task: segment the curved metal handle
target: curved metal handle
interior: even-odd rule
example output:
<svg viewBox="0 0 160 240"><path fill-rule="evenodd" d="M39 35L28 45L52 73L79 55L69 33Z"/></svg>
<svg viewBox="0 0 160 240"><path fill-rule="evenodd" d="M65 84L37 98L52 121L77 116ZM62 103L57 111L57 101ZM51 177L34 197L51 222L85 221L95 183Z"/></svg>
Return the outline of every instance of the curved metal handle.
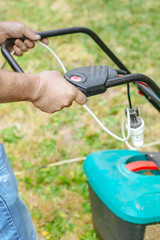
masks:
<svg viewBox="0 0 160 240"><path fill-rule="evenodd" d="M108 88L120 85L125 84L132 82L142 82L148 85L153 91L153 92L145 86L144 87L141 83L141 87L145 88L145 91L149 93L148 94L156 103L160 108L160 89L156 83L151 79L145 75L141 74L130 74L114 79L109 79L106 86Z"/></svg>
<svg viewBox="0 0 160 240"><path fill-rule="evenodd" d="M36 33L38 34L42 37L40 38L47 38L52 37L65 35L79 33L83 33L89 35L94 41L106 54L121 70L123 70L129 74L130 74L130 72L120 60L107 46L97 35L96 33L89 29L84 27L70 27L72 28L67 28L54 30L41 32ZM10 65L13 70L17 72L24 72L15 60L8 51L7 48L9 46L14 44L15 39L8 39L7 41L2 44L1 50L3 55L7 61ZM154 93L152 93L146 89L146 87L137 82L138 83L136 83L138 87L147 99L147 100L151 102L154 107L159 111L160 111L160 107L157 103L156 96L155 98ZM25 40L27 38L22 38L22 40Z"/></svg>
<svg viewBox="0 0 160 240"><path fill-rule="evenodd" d="M89 35L94 41L108 56L119 68L127 72L127 73L131 73L129 71L124 65L115 55L105 44L97 35L96 33L89 29L84 27L70 27L72 28L68 28L53 30L41 32L37 32L41 37L42 38L47 38L52 37L65 35L79 33L83 33ZM23 71L18 64L14 59L9 52L8 53L7 47L13 44L14 44L15 39L10 39L8 40L2 44L2 48L1 49L3 55L14 71L19 72L23 72ZM27 38L22 38L22 40L25 40Z"/></svg>

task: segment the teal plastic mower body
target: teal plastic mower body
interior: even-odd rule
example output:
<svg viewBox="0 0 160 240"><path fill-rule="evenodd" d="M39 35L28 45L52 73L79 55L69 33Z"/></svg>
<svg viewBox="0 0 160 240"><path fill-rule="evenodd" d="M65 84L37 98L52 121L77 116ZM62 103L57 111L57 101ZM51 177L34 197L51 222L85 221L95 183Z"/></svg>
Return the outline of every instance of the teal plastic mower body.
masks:
<svg viewBox="0 0 160 240"><path fill-rule="evenodd" d="M156 226L160 221L160 172L155 170L150 172L150 175L146 175L146 170L135 172L133 172L127 169L127 164L138 161L147 161L145 152L144 154L137 151L123 150L112 150L108 151L102 151L89 154L84 163L84 170L89 184L91 203L94 227L95 227L99 239L106 240L132 240L153 239L151 238L145 238L147 229L148 226L148 232ZM159 239L154 236L153 240L160 239L160 235L158 235ZM156 234L160 234L160 230L158 233L154 232Z"/></svg>

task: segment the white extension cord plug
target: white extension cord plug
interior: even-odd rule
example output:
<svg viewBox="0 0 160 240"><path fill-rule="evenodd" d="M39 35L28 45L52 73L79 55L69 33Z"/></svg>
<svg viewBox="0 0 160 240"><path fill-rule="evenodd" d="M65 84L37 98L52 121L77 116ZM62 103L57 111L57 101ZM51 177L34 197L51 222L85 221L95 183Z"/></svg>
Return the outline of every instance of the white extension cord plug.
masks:
<svg viewBox="0 0 160 240"><path fill-rule="evenodd" d="M129 109L130 121L130 127L128 122L126 124L126 129L128 130L130 128L130 135L132 143L134 147L134 148L138 149L142 147L144 143L144 137L145 125L144 120L139 117L139 114L137 106L135 109L131 108Z"/></svg>
<svg viewBox="0 0 160 240"><path fill-rule="evenodd" d="M143 119L141 119L141 125L139 127L135 128L131 127L130 130L131 136L131 140L134 147L139 148L143 146L144 142L144 138L145 124Z"/></svg>

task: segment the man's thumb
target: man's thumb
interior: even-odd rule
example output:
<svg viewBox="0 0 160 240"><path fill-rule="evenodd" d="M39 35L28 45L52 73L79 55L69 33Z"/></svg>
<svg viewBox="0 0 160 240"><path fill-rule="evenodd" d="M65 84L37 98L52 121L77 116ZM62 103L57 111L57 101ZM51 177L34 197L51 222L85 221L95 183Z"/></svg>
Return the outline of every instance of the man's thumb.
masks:
<svg viewBox="0 0 160 240"><path fill-rule="evenodd" d="M36 41L41 39L41 36L37 34L32 30L27 28L27 30L26 28L24 33L25 37L33 41Z"/></svg>

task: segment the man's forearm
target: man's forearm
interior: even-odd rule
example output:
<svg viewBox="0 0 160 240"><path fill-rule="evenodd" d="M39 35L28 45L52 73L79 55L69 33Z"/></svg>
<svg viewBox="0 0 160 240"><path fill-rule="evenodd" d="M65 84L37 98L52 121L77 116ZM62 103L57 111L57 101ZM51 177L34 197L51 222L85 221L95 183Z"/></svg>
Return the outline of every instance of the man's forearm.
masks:
<svg viewBox="0 0 160 240"><path fill-rule="evenodd" d="M59 111L65 107L71 106L72 102L75 101L81 105L86 102L86 96L71 84L65 80L63 76L59 72L55 71L47 71L37 74L30 74L10 72L6 71L0 70L0 103L14 102L21 101L28 101L32 102L34 106L45 112L49 113L53 113ZM15 43L13 47L14 52L17 56L21 56L25 52L34 47L34 41L40 40L40 36L36 34L36 31L30 28L19 22L0 22L0 47L6 39L11 38L16 38ZM41 41L46 44L48 44L48 39L42 39ZM27 38L24 42L20 40L23 36Z"/></svg>
<svg viewBox="0 0 160 240"><path fill-rule="evenodd" d="M35 75L31 74L18 73L0 70L0 103L14 102L21 101L33 101L36 97L35 95L37 91L36 90L39 86L39 80L38 75L34 74Z"/></svg>

